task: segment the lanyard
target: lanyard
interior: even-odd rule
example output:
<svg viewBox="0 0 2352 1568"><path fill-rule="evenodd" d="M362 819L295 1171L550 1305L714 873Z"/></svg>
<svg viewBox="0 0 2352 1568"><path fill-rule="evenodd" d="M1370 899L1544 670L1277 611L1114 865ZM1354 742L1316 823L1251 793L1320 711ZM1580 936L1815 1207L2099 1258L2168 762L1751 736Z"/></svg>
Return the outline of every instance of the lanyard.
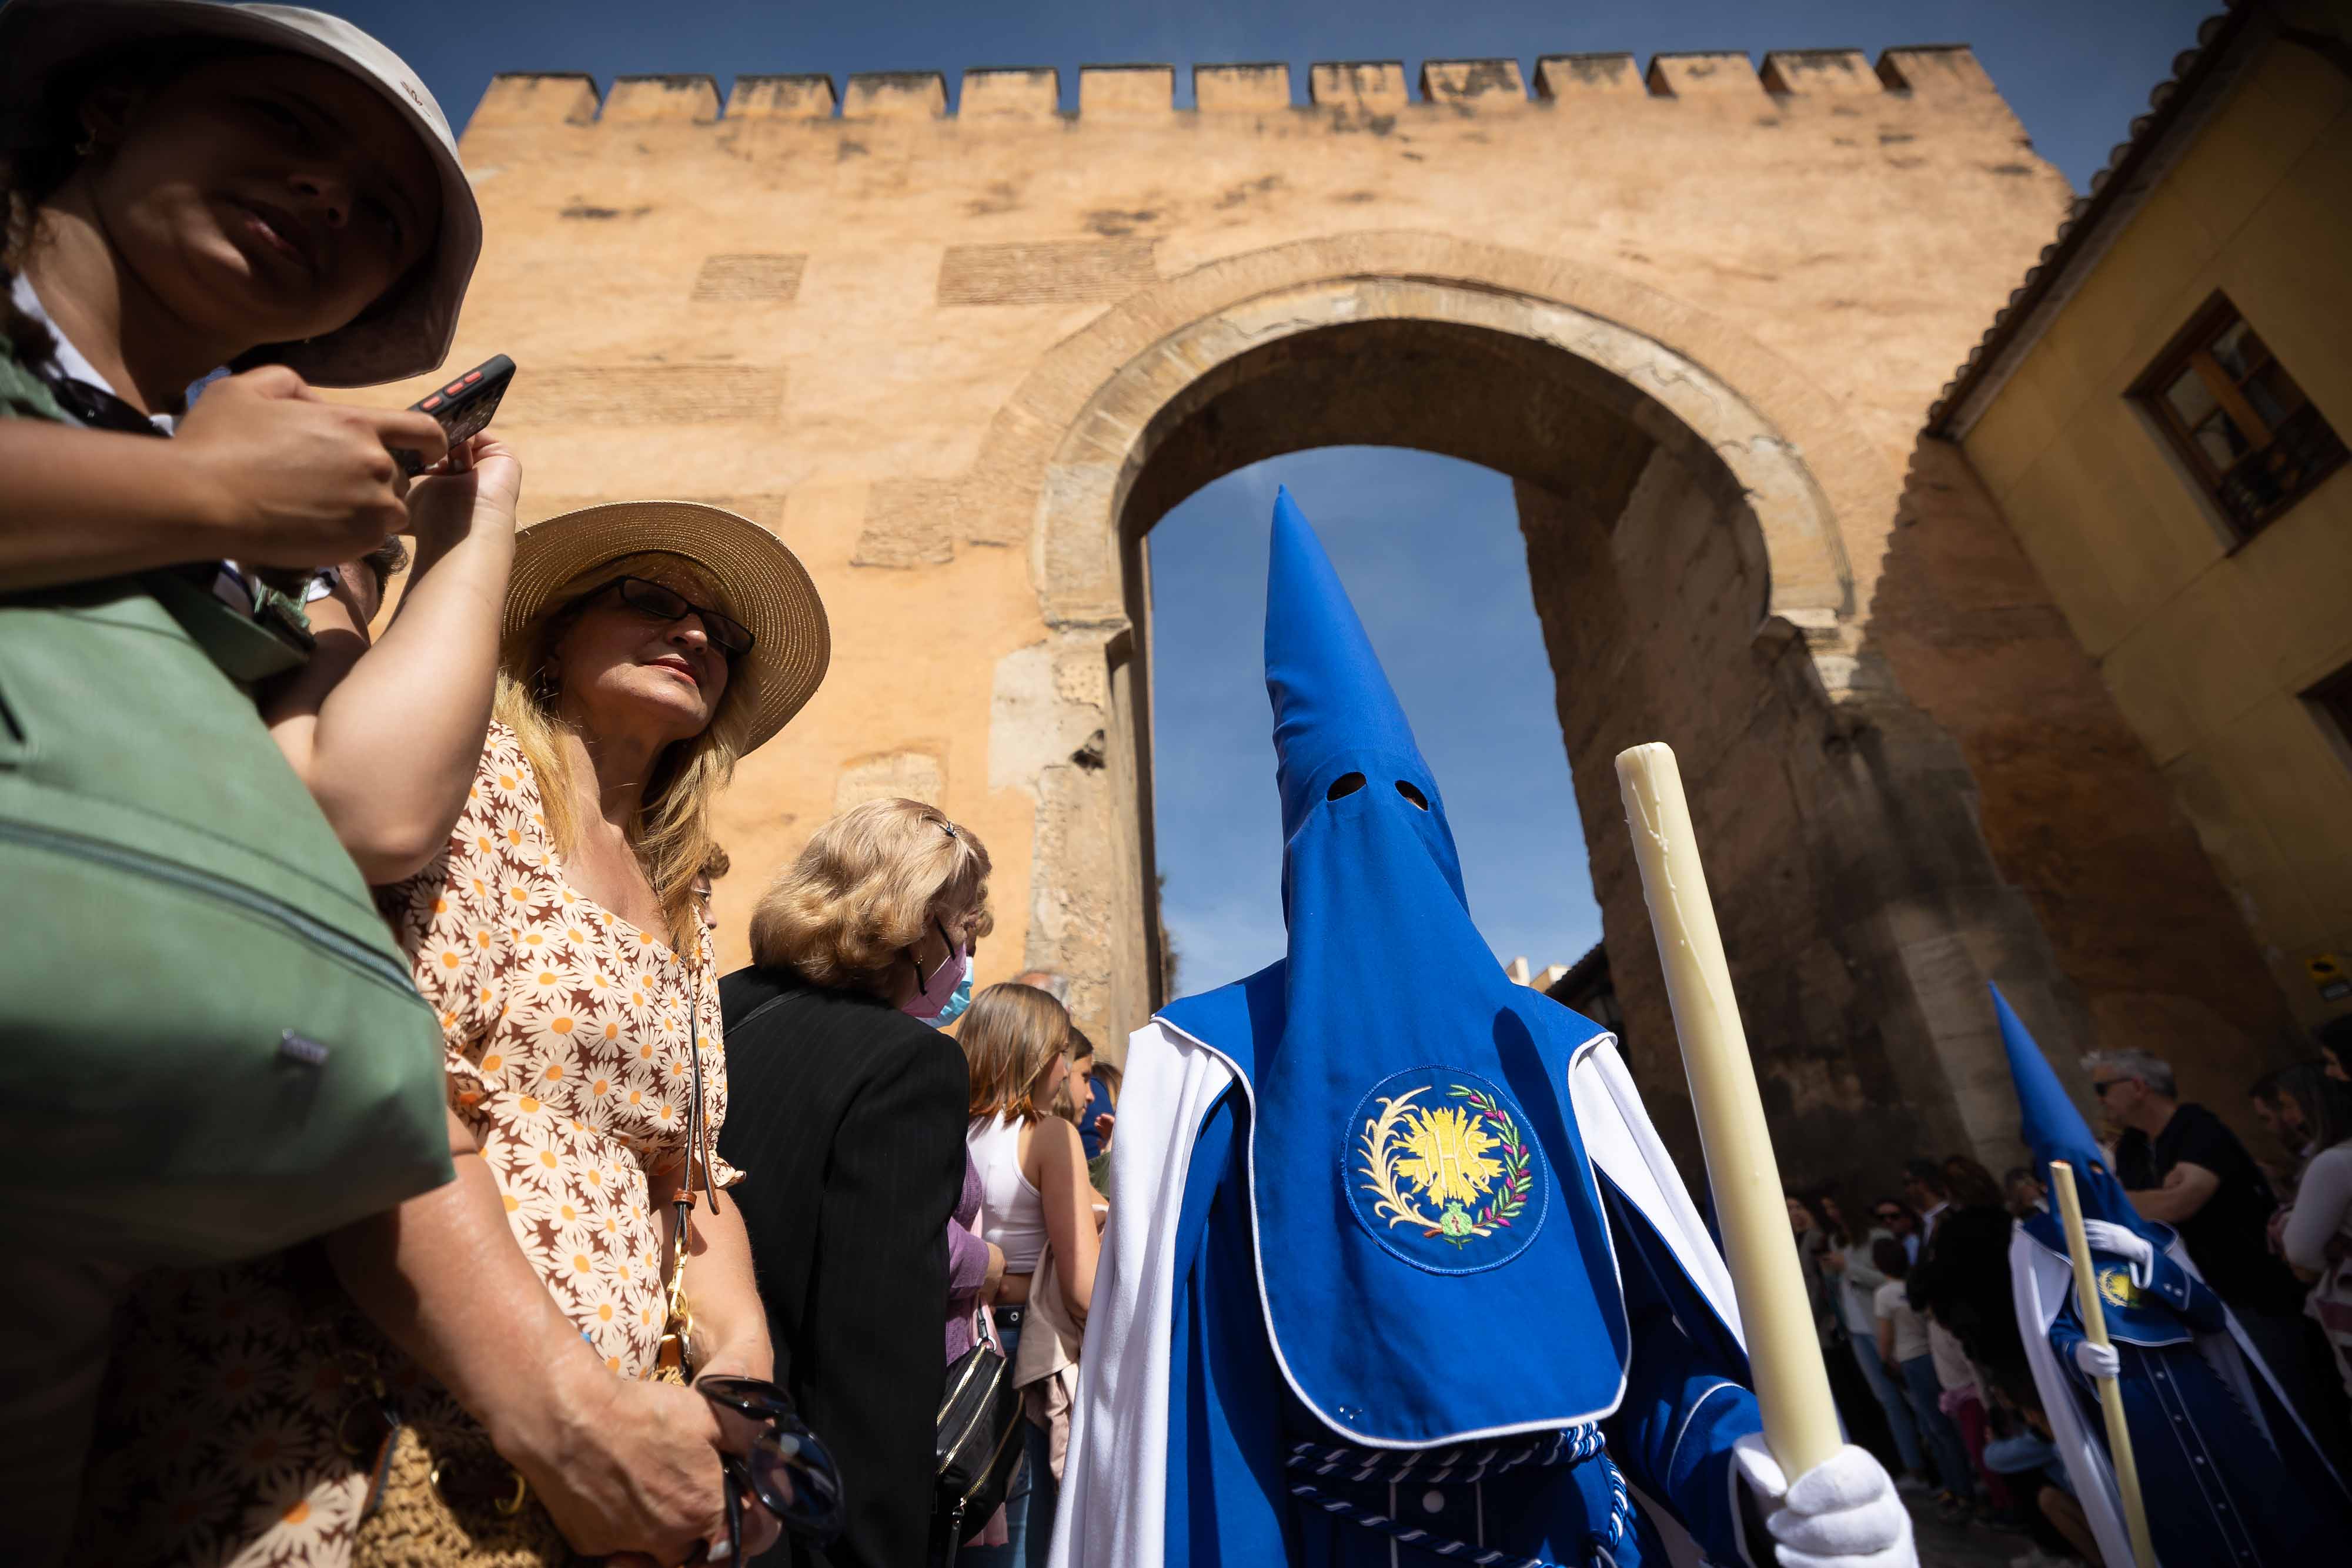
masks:
<svg viewBox="0 0 2352 1568"><path fill-rule="evenodd" d="M169 439L146 415L109 390L64 373L49 361L27 367L42 382L62 408L84 425L120 434L136 434L161 439Z"/></svg>

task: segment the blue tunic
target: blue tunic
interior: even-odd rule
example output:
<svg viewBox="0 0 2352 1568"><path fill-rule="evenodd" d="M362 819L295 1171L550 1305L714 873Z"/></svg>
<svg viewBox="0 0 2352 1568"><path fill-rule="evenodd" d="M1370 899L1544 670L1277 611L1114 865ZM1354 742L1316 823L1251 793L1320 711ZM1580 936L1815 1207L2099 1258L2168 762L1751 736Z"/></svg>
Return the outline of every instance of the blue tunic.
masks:
<svg viewBox="0 0 2352 1568"><path fill-rule="evenodd" d="M2171 1228L2141 1217L2023 1022L1996 988L1991 999L2021 1103L2022 1135L2053 1193L2053 1161L2069 1165L2084 1218L2119 1226L2148 1244L2155 1257L2144 1287L2114 1254L2092 1254L2105 1322L2119 1360L2118 1382L2152 1542L2167 1568L2281 1568L2315 1561L2312 1542L2333 1542L2332 1561L2352 1539L2352 1500L2249 1345L2241 1346L2223 1302L2169 1251L2179 1243ZM2020 1223L2024 1239L2011 1249L2021 1315L2030 1301L2047 1322L2020 1321L2044 1404L2081 1500L2111 1559L2126 1549L2096 1389L2074 1364L2073 1352L2084 1337L2063 1227L2045 1210ZM2045 1334L2055 1365L2040 1362L2036 1341Z"/></svg>
<svg viewBox="0 0 2352 1568"><path fill-rule="evenodd" d="M2103 1312L2119 1364L2118 1382L2151 1534L2168 1564L2276 1568L2311 1562L2314 1542L2352 1542L2352 1509L2287 1410L2258 1375L2245 1383L2263 1412L2261 1427L2195 1337L2228 1334L2227 1310L2213 1291L2158 1249L2146 1289L2135 1285L2120 1260L2096 1254ZM2105 1431L2095 1385L2075 1364L2072 1352L2085 1338L2077 1299L2072 1290L2049 1329L2049 1339L2092 1431ZM2065 1252L2054 1221L2045 1213L2026 1223L2027 1234L2062 1258Z"/></svg>
<svg viewBox="0 0 2352 1568"><path fill-rule="evenodd" d="M1621 1568L1666 1562L1655 1528L1639 1507L1627 1515L1605 1462L1517 1468L1477 1479L1426 1477L1357 1481L1318 1466L1336 1448L1363 1457L1287 1396L1259 1311L1243 1148L1248 1106L1237 1090L1223 1096L1202 1127L1192 1156L1176 1246L1178 1305L1170 1356L1170 1470L1184 1483L1171 1489L1166 1528L1166 1562L1203 1564L1387 1564L1391 1536L1292 1494L1297 1485L1444 1540L1503 1552L1507 1560L1584 1563L1614 1519L1625 1521L1610 1555ZM1631 1373L1619 1411L1601 1423L1607 1458L1633 1489L1671 1513L1717 1563L1749 1562L1729 1452L1738 1437L1761 1428L1742 1354L1646 1220L1612 1192L1611 1215L1634 1342ZM1413 1564L1482 1560L1399 1545L1398 1562Z"/></svg>

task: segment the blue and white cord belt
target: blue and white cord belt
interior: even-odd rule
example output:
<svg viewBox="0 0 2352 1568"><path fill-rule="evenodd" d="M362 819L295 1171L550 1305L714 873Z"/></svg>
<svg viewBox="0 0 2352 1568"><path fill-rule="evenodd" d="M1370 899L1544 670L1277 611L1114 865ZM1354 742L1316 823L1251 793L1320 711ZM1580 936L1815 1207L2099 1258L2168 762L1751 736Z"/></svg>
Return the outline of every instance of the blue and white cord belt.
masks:
<svg viewBox="0 0 2352 1568"><path fill-rule="evenodd" d="M1570 1468L1597 1459L1610 1485L1611 1503L1606 1528L1587 1533L1592 1563L1611 1563L1631 1525L1632 1504L1623 1478L1607 1454L1599 1427L1587 1423L1528 1440L1433 1449L1381 1450L1303 1441L1293 1445L1286 1464L1295 1476L1288 1488L1293 1496L1339 1518L1435 1555L1493 1568L1562 1568L1544 1558L1517 1556L1437 1534L1326 1493L1308 1478L1328 1478L1350 1483L1392 1484L1409 1481L1469 1484L1526 1466Z"/></svg>

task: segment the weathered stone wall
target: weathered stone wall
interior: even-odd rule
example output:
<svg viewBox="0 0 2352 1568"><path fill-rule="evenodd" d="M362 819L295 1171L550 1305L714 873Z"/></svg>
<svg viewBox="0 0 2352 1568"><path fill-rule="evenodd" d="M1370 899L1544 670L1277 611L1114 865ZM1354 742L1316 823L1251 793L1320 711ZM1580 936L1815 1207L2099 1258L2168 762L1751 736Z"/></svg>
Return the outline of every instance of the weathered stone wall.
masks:
<svg viewBox="0 0 2352 1568"><path fill-rule="evenodd" d="M2040 1040L2148 1050L2175 1064L2184 1095L2246 1124L2244 1088L2262 1071L2308 1055L2252 936L2166 781L2068 627L2051 588L1958 446L1926 436L1919 441L1874 604L1870 635L1911 698L1958 748L1989 858L1968 882L1947 879L1954 893L1988 906L2028 899L2048 946L2016 938L1985 950L1980 959ZM2083 1082L2070 1051L2056 1063L2063 1076Z"/></svg>
<svg viewBox="0 0 2352 1568"><path fill-rule="evenodd" d="M955 115L936 75L852 77L839 102L824 78L738 77L724 109L708 78L499 78L463 139L489 232L457 357L509 351L522 367L501 421L525 452L531 513L635 495L715 498L776 528L808 563L835 616L836 660L825 687L793 727L744 765L722 822L738 869L718 901L731 937L763 877L837 806L887 789L933 798L990 842L1000 926L980 957L983 980L1041 965L1072 975L1078 1017L1110 1049L1154 1002L1150 778L1185 760L1150 750L1147 529L1174 500L1234 465L1314 444L1391 440L1484 461L1517 478L1610 946L1641 1039L1669 1038L1622 844L1609 752L1640 738L1674 740L1702 799L1724 924L1796 1163L1894 1157L1876 1126L1899 1099L1932 1135L1995 1150L2006 1134L1980 982L1996 948L2046 967L2049 943L1985 858L1960 750L1903 692L1870 627L1914 435L1927 401L2046 238L2069 195L1964 48L1767 56L1555 57L1539 63L1532 98L1510 61L1432 62L1414 98L1395 64L1318 65L1301 106L1282 67L1202 68L1194 110L1176 111L1166 68L1087 69L1067 116L1052 71L968 72ZM1652 1059L1644 1082L1671 1096L1679 1076Z"/></svg>
<svg viewBox="0 0 2352 1568"><path fill-rule="evenodd" d="M2015 1103L1982 1001L1984 980L1998 979L2031 1009L2069 987L2024 896L2008 883L1971 810L1977 798L1960 757L1934 719L1885 688L1826 703L1815 663L1798 636L1743 634L1766 591L1756 534L1675 455L1655 452L1614 517L1526 484L1517 492L1534 590L1559 684L1559 701L1616 990L1626 1015L1633 1069L1670 1144L1687 1157L1696 1145L1664 985L1612 764L1620 750L1650 738L1676 747L1784 1172L1799 1185L1890 1173L1921 1149L1976 1148L1995 1158L2011 1151ZM2053 651L2029 643L2016 665L2032 670Z"/></svg>

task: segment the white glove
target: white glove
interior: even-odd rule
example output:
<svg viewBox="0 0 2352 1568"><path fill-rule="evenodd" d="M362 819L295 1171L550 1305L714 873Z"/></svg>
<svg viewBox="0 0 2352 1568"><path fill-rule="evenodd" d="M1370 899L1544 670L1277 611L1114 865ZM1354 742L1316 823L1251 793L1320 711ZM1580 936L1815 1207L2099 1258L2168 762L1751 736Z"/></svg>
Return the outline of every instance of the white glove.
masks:
<svg viewBox="0 0 2352 1568"><path fill-rule="evenodd" d="M2085 1339L2075 1344L2073 1354L2077 1367L2088 1377L2113 1379L2117 1376L2120 1364L2118 1354L2111 1345L2098 1345Z"/></svg>
<svg viewBox="0 0 2352 1568"><path fill-rule="evenodd" d="M2103 1220L2085 1220L2084 1227L2086 1242L2094 1251L2103 1251L2125 1260L2132 1268L2136 1275L2143 1274L2154 1262L2155 1249L2149 1241L2126 1227Z"/></svg>
<svg viewBox="0 0 2352 1568"><path fill-rule="evenodd" d="M1781 1568L1918 1568L1910 1519L1880 1462L1863 1448L1847 1444L1790 1485L1759 1434L1748 1434L1736 1441L1733 1458L1744 1481L1756 1495Z"/></svg>

